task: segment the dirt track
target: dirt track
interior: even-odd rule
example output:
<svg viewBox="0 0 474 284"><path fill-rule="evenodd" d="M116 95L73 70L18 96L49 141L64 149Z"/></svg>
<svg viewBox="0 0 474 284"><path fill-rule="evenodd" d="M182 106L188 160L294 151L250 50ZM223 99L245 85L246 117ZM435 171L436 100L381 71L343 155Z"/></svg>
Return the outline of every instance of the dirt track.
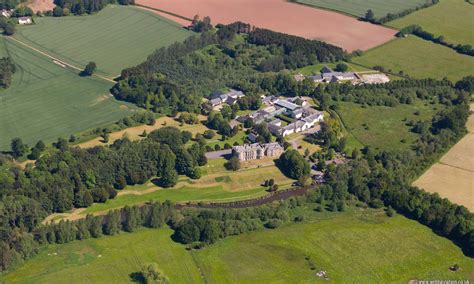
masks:
<svg viewBox="0 0 474 284"><path fill-rule="evenodd" d="M65 68L64 66L65 66L78 71L83 71L83 69L63 61L53 56L42 51L15 38L11 36L8 36L4 38L6 38L16 42L36 52L53 60L54 63L59 65ZM102 79L110 82L115 84L116 83L113 79L102 76L97 74L92 75Z"/></svg>
<svg viewBox="0 0 474 284"><path fill-rule="evenodd" d="M396 31L385 27L360 21L354 18L337 13L290 3L284 0L167 0L136 0L137 4L173 13L191 19L197 14L201 17L210 16L213 24L221 23L226 24L237 21L242 21L260 27L312 39L319 39L341 47L349 51L358 49L365 50L382 44L392 39ZM161 15L175 21L176 17L161 13Z"/></svg>

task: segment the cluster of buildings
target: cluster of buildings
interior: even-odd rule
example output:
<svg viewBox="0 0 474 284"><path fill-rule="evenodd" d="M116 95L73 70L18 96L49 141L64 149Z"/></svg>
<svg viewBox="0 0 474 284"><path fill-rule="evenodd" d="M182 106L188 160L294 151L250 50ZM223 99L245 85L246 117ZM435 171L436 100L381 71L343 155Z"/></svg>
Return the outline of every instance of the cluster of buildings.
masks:
<svg viewBox="0 0 474 284"><path fill-rule="evenodd" d="M13 15L14 11L13 9L7 10L9 9L4 9L0 10L0 15L6 18L10 18Z"/></svg>
<svg viewBox="0 0 474 284"><path fill-rule="evenodd" d="M367 84L386 83L391 80L385 74L381 73L359 74L352 72L337 72L326 66L320 70L320 74L315 75L307 77L312 80L316 83L326 83L341 82L345 82L349 81L354 84L366 83ZM298 74L294 76L295 81L300 81L305 80L306 76Z"/></svg>
<svg viewBox="0 0 474 284"><path fill-rule="evenodd" d="M284 148L277 142L262 144L257 143L249 144L245 144L241 146L235 146L231 149L234 156L238 157L240 161L246 161L251 160L262 159L265 157L272 157L277 158L284 152Z"/></svg>
<svg viewBox="0 0 474 284"><path fill-rule="evenodd" d="M231 105L235 104L238 100L238 99L243 97L246 95L242 92L237 90L231 89L229 92L221 94L217 94L213 95L209 101L213 108L218 109L224 104Z"/></svg>
<svg viewBox="0 0 474 284"><path fill-rule="evenodd" d="M259 124L263 122L268 122L268 129L272 134L283 137L291 134L301 132L313 127L319 122L323 121L323 113L315 110L309 106L309 104L303 99L299 97L283 99L279 99L273 96L263 98L263 103L267 105L267 107L252 113L241 119L245 120L250 119L255 124ZM284 115L294 121L288 123L276 117L280 115Z"/></svg>
<svg viewBox="0 0 474 284"><path fill-rule="evenodd" d="M323 82L328 83L332 82L351 81L359 78L357 76L354 72L336 72L334 71L330 68L326 66L321 69L320 74L308 77L311 79L315 82L318 83Z"/></svg>
<svg viewBox="0 0 474 284"><path fill-rule="evenodd" d="M31 17L24 16L26 17L18 17L17 20L18 24L23 25L33 24L33 21ZM0 16L2 16L6 18L11 18L13 15L14 14L14 10L13 9L7 10L9 9L4 9L0 10Z"/></svg>
<svg viewBox="0 0 474 284"><path fill-rule="evenodd" d="M310 114L284 126L282 121L280 119L276 119L272 121L268 124L268 128L271 133L275 135L284 137L291 134L296 133L302 132L314 127L319 122L323 121L323 113L318 111L314 111L316 112Z"/></svg>

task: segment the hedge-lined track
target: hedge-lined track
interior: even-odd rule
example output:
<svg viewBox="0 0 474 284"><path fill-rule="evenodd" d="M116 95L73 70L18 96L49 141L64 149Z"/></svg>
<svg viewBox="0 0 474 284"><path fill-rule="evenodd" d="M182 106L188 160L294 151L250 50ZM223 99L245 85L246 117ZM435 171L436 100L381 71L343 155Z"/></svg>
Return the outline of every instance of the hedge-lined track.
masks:
<svg viewBox="0 0 474 284"><path fill-rule="evenodd" d="M425 0L383 0L385 1L377 0L351 0L349 1L345 0L298 0L295 2L316 7L337 11L358 17L364 17L367 10L370 9L374 12L376 18L380 18L390 13L394 14L410 8L414 8L426 2Z"/></svg>

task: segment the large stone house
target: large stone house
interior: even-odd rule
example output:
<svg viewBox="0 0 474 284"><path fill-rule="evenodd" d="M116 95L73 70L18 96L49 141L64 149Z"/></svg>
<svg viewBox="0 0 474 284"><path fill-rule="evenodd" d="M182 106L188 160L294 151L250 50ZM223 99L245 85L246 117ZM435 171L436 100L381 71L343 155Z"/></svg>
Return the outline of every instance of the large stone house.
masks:
<svg viewBox="0 0 474 284"><path fill-rule="evenodd" d="M252 160L261 159L265 157L273 157L278 158L284 151L283 147L279 143L273 142L275 143L258 144L260 143L246 144L242 146L234 146L232 149L233 155L239 158L240 161L245 161Z"/></svg>

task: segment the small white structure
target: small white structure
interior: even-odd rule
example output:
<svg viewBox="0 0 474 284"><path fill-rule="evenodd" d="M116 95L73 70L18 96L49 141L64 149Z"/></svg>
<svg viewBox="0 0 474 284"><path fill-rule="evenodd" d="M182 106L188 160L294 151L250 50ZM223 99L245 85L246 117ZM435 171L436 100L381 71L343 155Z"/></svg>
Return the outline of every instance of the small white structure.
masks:
<svg viewBox="0 0 474 284"><path fill-rule="evenodd" d="M18 23L21 25L27 25L32 24L32 20L31 17L22 17L18 18Z"/></svg>
<svg viewBox="0 0 474 284"><path fill-rule="evenodd" d="M0 15L6 18L10 18L14 11L13 9L11 10L2 9L0 12Z"/></svg>

